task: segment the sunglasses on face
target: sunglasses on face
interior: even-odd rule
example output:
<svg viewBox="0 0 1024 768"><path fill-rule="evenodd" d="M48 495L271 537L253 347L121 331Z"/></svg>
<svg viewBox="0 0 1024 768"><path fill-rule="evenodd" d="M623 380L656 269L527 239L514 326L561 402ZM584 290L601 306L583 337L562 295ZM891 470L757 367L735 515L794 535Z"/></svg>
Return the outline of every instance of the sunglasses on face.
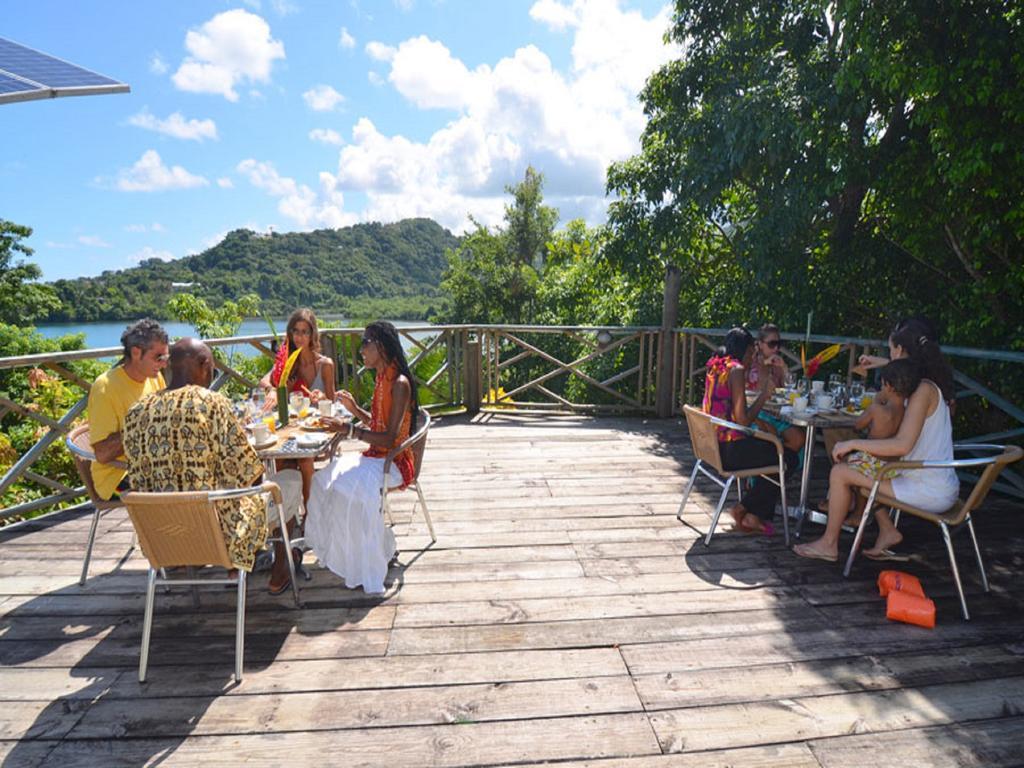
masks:
<svg viewBox="0 0 1024 768"><path fill-rule="evenodd" d="M158 354L153 357L158 362L164 363L168 361L170 356L169 354Z"/></svg>
<svg viewBox="0 0 1024 768"><path fill-rule="evenodd" d="M376 342L374 340L369 338L363 337L361 340L360 347L361 349L366 347Z"/></svg>
<svg viewBox="0 0 1024 768"><path fill-rule="evenodd" d="M774 349L778 349L782 347L782 342L779 338L774 340L762 341L761 343L770 348Z"/></svg>

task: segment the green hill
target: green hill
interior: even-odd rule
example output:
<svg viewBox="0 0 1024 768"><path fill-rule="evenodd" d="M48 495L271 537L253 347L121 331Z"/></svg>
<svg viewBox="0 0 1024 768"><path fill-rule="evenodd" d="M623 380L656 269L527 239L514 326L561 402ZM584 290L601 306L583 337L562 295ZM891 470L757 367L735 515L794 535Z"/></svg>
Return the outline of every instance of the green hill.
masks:
<svg viewBox="0 0 1024 768"><path fill-rule="evenodd" d="M316 310L353 316L382 311L390 317L423 318L436 297L442 271L446 265L445 250L457 247L459 239L430 219L410 219L391 224L362 224L340 229L265 235L242 229L229 233L222 242L202 253L167 262L152 259L130 269L105 272L99 276L52 282L62 302L62 308L46 319L53 321L115 320L145 315L168 320L167 302L175 291L186 291L205 299L212 305L250 293L260 295L264 310L282 317L297 306L310 306ZM192 285L173 287L172 283Z"/></svg>

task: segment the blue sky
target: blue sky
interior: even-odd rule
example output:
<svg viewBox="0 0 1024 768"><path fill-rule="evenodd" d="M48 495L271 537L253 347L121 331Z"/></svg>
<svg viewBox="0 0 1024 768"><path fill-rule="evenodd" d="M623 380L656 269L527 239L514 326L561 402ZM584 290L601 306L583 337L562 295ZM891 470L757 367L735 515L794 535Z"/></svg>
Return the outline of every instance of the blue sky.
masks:
<svg viewBox="0 0 1024 768"><path fill-rule="evenodd" d="M649 0L243 0L226 2L35 0L2 17L0 35L129 83L131 94L16 103L0 107L0 217L33 227L30 244L47 280L130 267L145 258L177 258L209 248L233 228L294 231L428 215L458 233L474 218L489 225L501 221L504 186L520 179L528 163L546 174L546 200L560 208L563 221L581 215L593 224L605 218L604 173L608 163L636 153L644 120L636 95L649 72L675 54L661 43L670 16L666 3Z"/></svg>

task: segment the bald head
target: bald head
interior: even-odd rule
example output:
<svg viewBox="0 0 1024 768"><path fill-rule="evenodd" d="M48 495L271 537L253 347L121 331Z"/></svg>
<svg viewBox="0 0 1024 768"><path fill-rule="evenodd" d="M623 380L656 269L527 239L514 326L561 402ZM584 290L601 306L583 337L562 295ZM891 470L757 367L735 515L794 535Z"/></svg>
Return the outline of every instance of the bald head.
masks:
<svg viewBox="0 0 1024 768"><path fill-rule="evenodd" d="M171 374L171 379L167 389L174 389L191 384L205 387L209 387L212 380L213 364L213 358L210 348L200 340L186 336L174 343L170 349L169 369Z"/></svg>

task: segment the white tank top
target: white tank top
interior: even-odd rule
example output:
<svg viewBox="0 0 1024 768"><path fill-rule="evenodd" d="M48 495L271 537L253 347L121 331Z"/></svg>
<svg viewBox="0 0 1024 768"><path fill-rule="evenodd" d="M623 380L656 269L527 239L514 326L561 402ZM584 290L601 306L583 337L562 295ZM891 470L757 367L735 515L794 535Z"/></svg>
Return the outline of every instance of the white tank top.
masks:
<svg viewBox="0 0 1024 768"><path fill-rule="evenodd" d="M934 513L944 512L952 506L959 494L959 482L953 469L927 469L909 471L893 479L892 482L895 498ZM948 405L944 401L941 391L934 382L924 379L920 384L934 387L939 402L934 412L926 418L914 447L902 459L909 461L953 461L952 429Z"/></svg>

